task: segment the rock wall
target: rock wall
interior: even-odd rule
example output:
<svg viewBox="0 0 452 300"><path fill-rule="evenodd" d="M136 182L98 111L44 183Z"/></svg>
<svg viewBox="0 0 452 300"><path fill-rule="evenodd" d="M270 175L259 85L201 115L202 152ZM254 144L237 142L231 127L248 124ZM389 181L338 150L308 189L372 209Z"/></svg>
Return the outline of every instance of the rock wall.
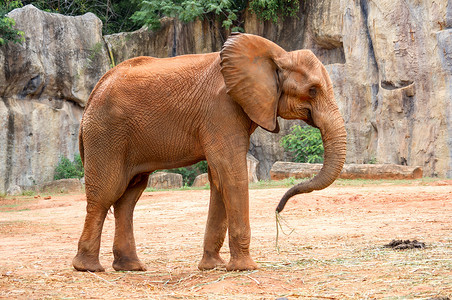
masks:
<svg viewBox="0 0 452 300"><path fill-rule="evenodd" d="M327 67L333 82L337 101L346 121L348 136L347 163L366 163L371 161L422 166L426 176L452 176L452 0L431 1L423 0L307 0L302 2L298 17L288 19L278 24L258 21L252 14L246 12L244 26L246 32L261 35L274 41L287 50L311 48ZM101 21L91 13L76 17L69 17L40 11L30 5L8 14L16 20L16 27L25 32L26 42L21 45L0 46L0 181L0 193L12 185L26 187L53 179L53 170L61 155L71 157L78 152L77 132L84 105L97 80L113 65L132 57L143 55L163 57L192 53L219 51L227 36L220 26L206 20L183 24L176 20L164 19L160 30L156 32L141 30L101 37ZM281 120L281 134L274 135L258 128L251 138L250 153L259 160L258 175L259 179L268 179L271 166L276 160L286 160L286 155L279 145L279 140L297 122Z"/></svg>
<svg viewBox="0 0 452 300"><path fill-rule="evenodd" d="M348 135L347 163L364 163L375 160L381 163L393 163L402 165L423 166L425 176L452 176L452 167L450 117L452 112L451 49L452 36L450 18L452 7L452 1L435 1L385 0L373 1L363 0L357 1L343 0L339 1L326 0L322 1L310 1L304 47L322 51L318 53L321 58L325 49L335 50L337 54L324 59L333 81L336 97L345 119ZM342 51L344 60L340 62L341 56Z"/></svg>
<svg viewBox="0 0 452 300"><path fill-rule="evenodd" d="M4 192L12 185L18 185L25 189L37 184L53 180L54 169L61 155L71 158L78 152L78 129L84 106L93 87L102 74L108 70L110 65L101 34L102 22L94 15L89 13L82 16L70 17L41 11L29 5L9 12L9 16L15 19L18 28L25 32L25 42L21 44L9 44L0 48L0 193Z"/></svg>

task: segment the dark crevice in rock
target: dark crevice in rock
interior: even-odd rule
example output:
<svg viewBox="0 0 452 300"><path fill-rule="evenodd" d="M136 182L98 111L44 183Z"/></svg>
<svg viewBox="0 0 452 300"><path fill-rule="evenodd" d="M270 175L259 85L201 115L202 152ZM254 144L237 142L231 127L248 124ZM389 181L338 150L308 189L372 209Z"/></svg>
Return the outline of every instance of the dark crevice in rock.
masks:
<svg viewBox="0 0 452 300"><path fill-rule="evenodd" d="M335 64L345 64L346 62L344 50L343 45L344 44L340 43L340 46L336 48L322 48L315 50L315 54L317 55L324 65Z"/></svg>
<svg viewBox="0 0 452 300"><path fill-rule="evenodd" d="M61 109L63 107L64 101L72 103L83 108L81 99L78 98L65 95L64 96L62 95L61 99L57 99L56 102L56 104L51 107L53 107L57 109Z"/></svg>
<svg viewBox="0 0 452 300"><path fill-rule="evenodd" d="M363 28L365 28L367 38L369 45L369 59L371 59L376 68L377 74L379 74L379 69L378 64L377 62L374 48L373 43L369 29L368 24L369 9L368 4L368 0L360 0L360 4L361 12L363 16L364 20L364 24Z"/></svg>
<svg viewBox="0 0 452 300"><path fill-rule="evenodd" d="M403 88L413 84L413 81L401 80L397 82L387 81L381 81L381 86L383 89L390 90L394 90Z"/></svg>
<svg viewBox="0 0 452 300"><path fill-rule="evenodd" d="M13 150L15 135L14 118L14 114L11 110L10 104L8 100L2 99L3 100L8 112L8 118L6 138L6 159L5 164L7 167L5 173L4 181L4 185L5 191L8 190L12 173L13 168L12 167L12 160Z"/></svg>
<svg viewBox="0 0 452 300"><path fill-rule="evenodd" d="M116 65L114 57L112 50L109 46L109 45L105 39L105 36L102 36L102 40L105 48L107 52L108 59L110 63L110 67L115 67Z"/></svg>
<svg viewBox="0 0 452 300"><path fill-rule="evenodd" d="M177 26L176 19L174 19L173 24L173 44L172 46L171 57L175 57L177 54Z"/></svg>
<svg viewBox="0 0 452 300"><path fill-rule="evenodd" d="M415 108L414 101L413 97L410 97L404 94L402 98L403 111L406 117L409 118L413 115ZM410 119L410 123L414 122Z"/></svg>
<svg viewBox="0 0 452 300"><path fill-rule="evenodd" d="M38 74L30 79L25 86L18 96L22 99L28 96L29 95L39 98L43 92L45 87L45 85L42 81L42 77Z"/></svg>
<svg viewBox="0 0 452 300"><path fill-rule="evenodd" d="M376 111L378 107L378 98L375 96L378 94L379 90L379 84L377 83L373 84L372 84L371 88L372 92L372 107L373 111Z"/></svg>
<svg viewBox="0 0 452 300"><path fill-rule="evenodd" d="M363 28L364 28L368 43L368 62L369 60L374 67L375 65L375 71L377 75L377 82L371 86L372 92L372 107L374 112L376 112L380 103L377 96L380 90L379 89L378 79L379 73L379 68L372 39L369 28L368 24L369 12L369 7L368 0L360 0L360 7L363 18ZM378 132L376 129L375 132L378 137Z"/></svg>

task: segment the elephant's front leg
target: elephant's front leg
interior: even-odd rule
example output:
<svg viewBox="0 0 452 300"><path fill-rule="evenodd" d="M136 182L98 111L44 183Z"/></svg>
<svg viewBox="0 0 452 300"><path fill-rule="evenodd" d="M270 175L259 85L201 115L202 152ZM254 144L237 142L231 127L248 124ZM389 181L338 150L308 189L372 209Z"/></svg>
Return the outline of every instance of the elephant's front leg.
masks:
<svg viewBox="0 0 452 300"><path fill-rule="evenodd" d="M210 200L208 216L204 239L204 250L202 259L198 266L199 270L208 270L220 266L224 266L225 264L224 260L220 257L219 253L224 241L227 229L227 218L224 203L220 192L215 184L210 184ZM209 181L212 183L211 171L209 167Z"/></svg>
<svg viewBox="0 0 452 300"><path fill-rule="evenodd" d="M236 270L253 270L258 268L257 264L252 259L249 252L251 233L249 219L249 209L248 186L248 181L235 185L225 186L224 197L226 208L228 224L228 232L230 252L231 257L229 262L226 267L227 271Z"/></svg>
<svg viewBox="0 0 452 300"><path fill-rule="evenodd" d="M212 162L212 167L211 185L214 185L220 193L224 204L228 227L228 231L230 254L230 261L226 266L227 271L236 270L250 270L257 269L257 264L252 260L249 250L251 234L249 219L248 175L246 163L246 151L240 155L237 153L229 160L222 158L215 162Z"/></svg>

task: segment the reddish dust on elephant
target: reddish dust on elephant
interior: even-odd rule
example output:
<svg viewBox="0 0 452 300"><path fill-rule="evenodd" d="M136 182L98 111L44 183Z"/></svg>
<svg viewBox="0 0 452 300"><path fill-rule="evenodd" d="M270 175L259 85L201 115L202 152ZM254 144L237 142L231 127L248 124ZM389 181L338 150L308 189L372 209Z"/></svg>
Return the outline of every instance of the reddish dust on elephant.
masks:
<svg viewBox="0 0 452 300"><path fill-rule="evenodd" d="M174 299L194 298L207 299L274 299L278 297L293 299L357 299L394 297L412 299L452 296L452 181L436 181L414 180L403 184L385 181L363 186L358 182L353 185L341 186L342 180L323 190L293 197L281 214L284 219L283 229L286 234L279 233L279 254L275 247L276 232L274 210L278 200L285 193L286 188L250 190L251 255L259 266L257 271L225 272L225 267L209 271L200 271L197 267L202 246L210 196L208 190L145 192L137 204L134 214L134 222L137 253L147 268L147 272L116 272L111 266L115 219L112 213L107 214L101 244L100 261L105 267L106 273L76 272L71 265L85 215L86 199L84 195L52 195L51 199L23 197L0 199L0 298L13 299L40 298L101 298ZM424 249L395 250L384 246L394 240L416 240L426 244ZM219 252L227 260L231 252L225 245Z"/></svg>
<svg viewBox="0 0 452 300"><path fill-rule="evenodd" d="M115 219L115 231L113 245L113 268L118 271L146 271L146 266L138 259L133 228L133 214L136 203L147 185L150 173L160 169L169 169L190 165L202 160L207 160L210 185L210 202L202 253L198 266L201 271L226 266L227 271L256 269L257 265L250 255L251 231L249 217L248 177L246 157L250 144L250 136L258 126L272 132L279 132L278 117L302 120L320 129L324 148L324 162L319 174L312 179L292 187L283 196L276 210L281 212L289 198L301 193L307 193L327 187L337 178L345 162L346 148L346 134L344 122L335 100L332 83L324 66L310 50L286 51L271 41L255 35L237 33L230 36L220 52L159 59L150 57L139 57L127 60L110 70L101 78L92 92L85 109L79 132L80 153L84 165L87 202L87 213L73 265L76 270L97 272L104 271L99 256L103 224L109 209L113 207ZM220 251L227 235L231 255L227 264L221 256Z"/></svg>

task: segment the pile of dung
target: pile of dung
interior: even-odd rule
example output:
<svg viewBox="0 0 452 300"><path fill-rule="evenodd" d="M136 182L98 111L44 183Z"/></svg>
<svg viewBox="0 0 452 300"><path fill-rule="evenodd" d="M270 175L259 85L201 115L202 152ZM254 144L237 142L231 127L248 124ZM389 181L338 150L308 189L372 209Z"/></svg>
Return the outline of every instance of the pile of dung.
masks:
<svg viewBox="0 0 452 300"><path fill-rule="evenodd" d="M385 248L391 248L395 250L416 249L414 248L421 249L425 248L425 243L421 242L419 242L416 240L411 241L409 240L393 240L388 244L384 245Z"/></svg>

